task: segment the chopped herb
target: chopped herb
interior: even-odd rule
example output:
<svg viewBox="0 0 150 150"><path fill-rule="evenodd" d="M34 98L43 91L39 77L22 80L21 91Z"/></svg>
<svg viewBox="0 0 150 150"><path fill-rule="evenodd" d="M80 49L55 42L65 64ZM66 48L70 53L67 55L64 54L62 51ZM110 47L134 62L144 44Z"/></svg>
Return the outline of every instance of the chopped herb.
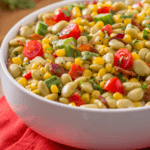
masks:
<svg viewBox="0 0 150 150"><path fill-rule="evenodd" d="M113 96L111 95L107 95L112 99L113 99Z"/></svg>
<svg viewBox="0 0 150 150"><path fill-rule="evenodd" d="M87 80L91 83L94 83L95 81L95 79L93 78L91 78Z"/></svg>
<svg viewBox="0 0 150 150"><path fill-rule="evenodd" d="M80 85L84 83L84 81L82 81L78 84Z"/></svg>
<svg viewBox="0 0 150 150"><path fill-rule="evenodd" d="M94 90L97 90L101 92L102 93L103 93L103 89L97 84L95 83L91 84L93 85Z"/></svg>
<svg viewBox="0 0 150 150"><path fill-rule="evenodd" d="M147 54L149 53L145 53L145 57Z"/></svg>
<svg viewBox="0 0 150 150"><path fill-rule="evenodd" d="M148 39L147 35L149 34L149 31L148 31L144 29L143 32L143 38L147 40Z"/></svg>
<svg viewBox="0 0 150 150"><path fill-rule="evenodd" d="M125 47L127 49L129 45L128 43Z"/></svg>
<svg viewBox="0 0 150 150"><path fill-rule="evenodd" d="M148 24L147 23L146 28L149 28L150 30L150 24Z"/></svg>
<svg viewBox="0 0 150 150"><path fill-rule="evenodd" d="M105 36L105 38L109 38L107 31L104 30Z"/></svg>
<svg viewBox="0 0 150 150"><path fill-rule="evenodd" d="M85 60L93 56L99 56L99 54L94 53L90 52L86 52L82 58L81 59L81 60Z"/></svg>
<svg viewBox="0 0 150 150"><path fill-rule="evenodd" d="M52 50L53 48L51 46L46 49L48 50Z"/></svg>
<svg viewBox="0 0 150 150"><path fill-rule="evenodd" d="M140 77L140 76L139 73L137 78L139 81Z"/></svg>
<svg viewBox="0 0 150 150"><path fill-rule="evenodd" d="M60 33L59 33L54 34L59 36Z"/></svg>
<svg viewBox="0 0 150 150"><path fill-rule="evenodd" d="M132 42L132 46L136 43L140 42L141 41L136 39Z"/></svg>
<svg viewBox="0 0 150 150"><path fill-rule="evenodd" d="M135 26L131 24L130 28L131 26L131 28L135 28Z"/></svg>
<svg viewBox="0 0 150 150"><path fill-rule="evenodd" d="M123 59L123 56L118 60L119 66L120 67L122 59Z"/></svg>
<svg viewBox="0 0 150 150"><path fill-rule="evenodd" d="M148 85L142 85L141 88L143 89L147 89Z"/></svg>
<svg viewBox="0 0 150 150"><path fill-rule="evenodd" d="M56 71L59 72L60 71L57 67Z"/></svg>
<svg viewBox="0 0 150 150"><path fill-rule="evenodd" d="M57 93L61 93L62 89L62 87L58 87L59 92Z"/></svg>
<svg viewBox="0 0 150 150"><path fill-rule="evenodd" d="M94 36L87 36L88 41L90 41L93 37Z"/></svg>
<svg viewBox="0 0 150 150"><path fill-rule="evenodd" d="M76 51L76 58L83 56L80 54L82 53L77 50Z"/></svg>
<svg viewBox="0 0 150 150"><path fill-rule="evenodd" d="M114 15L117 13L111 8L110 11L111 14Z"/></svg>
<svg viewBox="0 0 150 150"><path fill-rule="evenodd" d="M26 70L25 69L25 68L21 66L21 63L19 66L22 71Z"/></svg>
<svg viewBox="0 0 150 150"><path fill-rule="evenodd" d="M131 18L135 19L137 18L133 16L136 14L131 13L133 14L125 15L125 13L124 13L119 17L123 19L123 20L127 18Z"/></svg>
<svg viewBox="0 0 150 150"><path fill-rule="evenodd" d="M30 63L27 63L23 65L27 66L30 65L28 64Z"/></svg>
<svg viewBox="0 0 150 150"><path fill-rule="evenodd" d="M118 77L122 83L126 82L127 80L123 78L123 74L120 73L118 76Z"/></svg>
<svg viewBox="0 0 150 150"><path fill-rule="evenodd" d="M88 31L87 33L86 31L82 33L82 36L88 36Z"/></svg>
<svg viewBox="0 0 150 150"><path fill-rule="evenodd" d="M14 51L13 53L16 57L18 55L18 51Z"/></svg>
<svg viewBox="0 0 150 150"><path fill-rule="evenodd" d="M145 13L145 19L144 20L150 19L150 16Z"/></svg>
<svg viewBox="0 0 150 150"><path fill-rule="evenodd" d="M67 10L62 10L62 11L65 15L66 16L68 17L71 16L69 11Z"/></svg>
<svg viewBox="0 0 150 150"><path fill-rule="evenodd" d="M123 27L122 26L122 30L125 30L127 28Z"/></svg>
<svg viewBox="0 0 150 150"><path fill-rule="evenodd" d="M137 50L134 51L138 54L140 52Z"/></svg>
<svg viewBox="0 0 150 150"><path fill-rule="evenodd" d="M76 50L69 45L65 50L66 52L66 57L74 57L74 51Z"/></svg>

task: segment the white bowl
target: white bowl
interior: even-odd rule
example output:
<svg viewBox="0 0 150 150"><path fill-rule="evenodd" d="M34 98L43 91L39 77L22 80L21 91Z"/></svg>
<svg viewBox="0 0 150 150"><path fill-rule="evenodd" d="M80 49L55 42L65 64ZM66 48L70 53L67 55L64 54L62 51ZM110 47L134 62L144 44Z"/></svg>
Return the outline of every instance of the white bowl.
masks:
<svg viewBox="0 0 150 150"><path fill-rule="evenodd" d="M0 56L1 64L1 81L3 90L7 100L10 106L17 116L23 120L23 122L36 132L45 137L60 143L67 145L81 148L92 149L135 149L139 148L150 147L150 107L146 107L130 109L111 109L107 110L97 109L86 109L77 107L73 107L69 106L59 103L48 100L34 94L25 89L16 82L9 73L6 66L7 60L8 45L9 41L15 37L17 33L20 26L28 24L30 22L34 21L38 14L44 12L48 11L52 11L58 7L68 4L68 1L62 1L63 2L56 3L43 8L31 14L24 18L20 21L9 31L4 40L1 46ZM75 1L69 1L70 2L76 2Z"/></svg>

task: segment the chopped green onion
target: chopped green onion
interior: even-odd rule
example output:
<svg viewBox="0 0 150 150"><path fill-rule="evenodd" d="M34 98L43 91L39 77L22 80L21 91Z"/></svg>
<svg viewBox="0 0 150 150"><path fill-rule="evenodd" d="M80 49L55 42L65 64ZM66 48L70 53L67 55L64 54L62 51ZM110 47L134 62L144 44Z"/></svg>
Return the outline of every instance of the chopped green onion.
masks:
<svg viewBox="0 0 150 150"><path fill-rule="evenodd" d="M39 21L36 26L36 30L35 30L37 34L44 36L46 35L47 31L48 25L40 21Z"/></svg>
<svg viewBox="0 0 150 150"><path fill-rule="evenodd" d="M69 45L68 48L65 49L66 53L66 57L74 57L74 51L76 50Z"/></svg>

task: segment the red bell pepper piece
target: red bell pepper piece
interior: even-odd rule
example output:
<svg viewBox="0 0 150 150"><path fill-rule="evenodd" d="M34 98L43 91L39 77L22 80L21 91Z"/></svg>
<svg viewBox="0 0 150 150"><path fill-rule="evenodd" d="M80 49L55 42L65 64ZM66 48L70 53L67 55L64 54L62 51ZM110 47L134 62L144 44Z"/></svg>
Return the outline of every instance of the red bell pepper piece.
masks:
<svg viewBox="0 0 150 150"><path fill-rule="evenodd" d="M62 30L59 35L60 38L63 39L71 37L73 37L77 40L81 35L81 32L78 25L79 24L73 23L69 25Z"/></svg>
<svg viewBox="0 0 150 150"><path fill-rule="evenodd" d="M55 53L57 52L53 53L53 56L56 58L59 56Z"/></svg>
<svg viewBox="0 0 150 150"><path fill-rule="evenodd" d="M75 106L80 106L85 104L81 97L77 94L79 93L74 93L73 95L69 97L69 101L70 103L73 102L77 105Z"/></svg>
<svg viewBox="0 0 150 150"><path fill-rule="evenodd" d="M142 6L141 2L136 2L138 3L135 3L131 6L134 8L138 6L142 7Z"/></svg>
<svg viewBox="0 0 150 150"><path fill-rule="evenodd" d="M104 26L101 30L103 33L105 30L110 37L111 32L112 33L113 33L112 26L111 25L108 25Z"/></svg>
<svg viewBox="0 0 150 150"><path fill-rule="evenodd" d="M109 13L111 9L114 11L115 11L115 8L114 7L106 6L101 6L103 7L99 7L97 11L98 14L107 13Z"/></svg>
<svg viewBox="0 0 150 150"><path fill-rule="evenodd" d="M30 70L27 74L23 75L24 79L25 77L27 81L28 80L32 78L31 71Z"/></svg>
<svg viewBox="0 0 150 150"><path fill-rule="evenodd" d="M78 78L79 77L81 77L85 69L85 68L81 66L74 63L74 65L73 63L69 72L69 74L72 78L74 80Z"/></svg>

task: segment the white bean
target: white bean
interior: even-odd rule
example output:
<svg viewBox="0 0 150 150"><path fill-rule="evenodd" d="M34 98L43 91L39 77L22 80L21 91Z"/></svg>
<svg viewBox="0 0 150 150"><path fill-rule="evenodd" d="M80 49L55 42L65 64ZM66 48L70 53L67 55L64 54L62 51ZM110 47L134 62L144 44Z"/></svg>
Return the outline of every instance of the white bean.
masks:
<svg viewBox="0 0 150 150"><path fill-rule="evenodd" d="M103 58L107 64L108 63L114 64L114 55L112 53L108 53L104 55Z"/></svg>
<svg viewBox="0 0 150 150"><path fill-rule="evenodd" d="M22 26L20 29L20 34L22 37L29 38L29 36L33 34L34 33L33 29L28 27L29 26Z"/></svg>
<svg viewBox="0 0 150 150"><path fill-rule="evenodd" d="M127 82L123 83L123 84L125 91L130 91L136 88L137 88L141 87L141 83L137 82Z"/></svg>
<svg viewBox="0 0 150 150"><path fill-rule="evenodd" d="M43 81L39 81L38 84L38 89L43 96L45 96L49 94L50 94L50 92L45 82Z"/></svg>
<svg viewBox="0 0 150 150"><path fill-rule="evenodd" d="M94 89L93 88L92 84L88 82L83 82L81 85L81 89L86 92L88 93L92 93Z"/></svg>
<svg viewBox="0 0 150 150"><path fill-rule="evenodd" d="M133 102L131 100L127 99L122 99L118 100L116 104L117 106L117 108L134 108L135 107Z"/></svg>
<svg viewBox="0 0 150 150"><path fill-rule="evenodd" d="M117 108L117 104L116 106L117 100L113 99L112 100L109 96L107 97L106 98L107 103L110 108Z"/></svg>
<svg viewBox="0 0 150 150"><path fill-rule="evenodd" d="M83 76L81 77L80 77L74 80L76 81L73 81L77 83L77 85L81 84L79 83L83 81L83 82L87 81L87 78Z"/></svg>
<svg viewBox="0 0 150 150"><path fill-rule="evenodd" d="M97 108L99 107L95 104L84 104L86 105L82 105L79 107L84 108Z"/></svg>
<svg viewBox="0 0 150 150"><path fill-rule="evenodd" d="M142 48L139 52L138 54L140 58L140 59L145 60L145 58L146 54L150 52L150 50L147 48Z"/></svg>
<svg viewBox="0 0 150 150"><path fill-rule="evenodd" d="M61 83L64 85L72 81L72 79L70 75L66 73L62 75L61 78Z"/></svg>
<svg viewBox="0 0 150 150"><path fill-rule="evenodd" d="M21 71L20 67L16 64L12 64L8 67L10 68L8 69L10 73L13 77L13 78L17 78L21 73Z"/></svg>
<svg viewBox="0 0 150 150"><path fill-rule="evenodd" d="M24 43L25 43L26 39L23 37L17 37L19 38L15 38L9 42L10 46L18 46L19 44L17 41L19 40Z"/></svg>

